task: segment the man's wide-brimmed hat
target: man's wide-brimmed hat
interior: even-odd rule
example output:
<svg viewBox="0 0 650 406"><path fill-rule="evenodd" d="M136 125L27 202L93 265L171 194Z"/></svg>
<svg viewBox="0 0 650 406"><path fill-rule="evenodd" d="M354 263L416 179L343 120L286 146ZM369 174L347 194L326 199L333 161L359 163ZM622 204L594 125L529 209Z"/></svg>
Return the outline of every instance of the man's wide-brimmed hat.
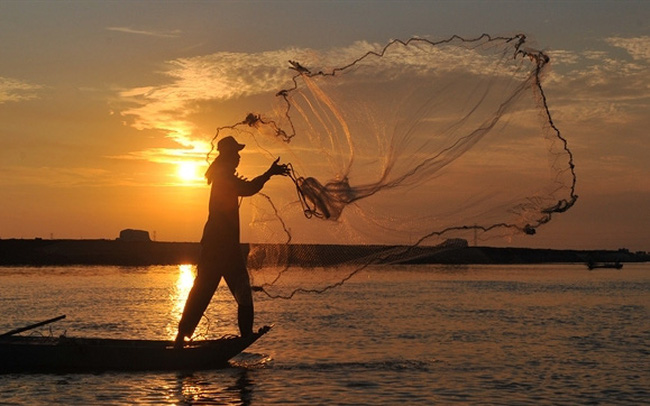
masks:
<svg viewBox="0 0 650 406"><path fill-rule="evenodd" d="M219 141L217 144L217 149L219 152L230 151L238 151L242 150L245 146L244 144L240 144L231 136L227 136Z"/></svg>

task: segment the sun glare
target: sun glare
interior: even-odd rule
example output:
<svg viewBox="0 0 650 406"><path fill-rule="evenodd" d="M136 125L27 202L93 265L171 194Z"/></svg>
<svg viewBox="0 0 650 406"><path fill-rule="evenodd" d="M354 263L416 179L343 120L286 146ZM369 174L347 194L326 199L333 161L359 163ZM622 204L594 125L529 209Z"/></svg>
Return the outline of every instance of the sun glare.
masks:
<svg viewBox="0 0 650 406"><path fill-rule="evenodd" d="M170 339L174 338L177 331L177 324L181 317L184 308L185 302L193 285L195 277L195 267L188 264L178 265L178 276L174 287L170 293L169 297L172 304L172 308L173 322L167 326L167 333Z"/></svg>
<svg viewBox="0 0 650 406"><path fill-rule="evenodd" d="M193 284L195 278L194 269L195 268L191 265L188 264L178 265L179 273L176 285L182 300L184 303L185 297L182 297L187 295Z"/></svg>
<svg viewBox="0 0 650 406"><path fill-rule="evenodd" d="M199 164L195 162L191 161L182 161L177 164L177 175L180 180L187 183L201 181L202 177L199 173Z"/></svg>

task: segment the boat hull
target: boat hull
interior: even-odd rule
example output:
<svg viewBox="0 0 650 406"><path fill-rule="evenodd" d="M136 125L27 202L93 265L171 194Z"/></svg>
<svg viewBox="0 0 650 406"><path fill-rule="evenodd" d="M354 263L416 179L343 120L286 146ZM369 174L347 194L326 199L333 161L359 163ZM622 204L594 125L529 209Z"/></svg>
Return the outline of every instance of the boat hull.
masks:
<svg viewBox="0 0 650 406"><path fill-rule="evenodd" d="M595 263L589 262L587 266L589 270L598 269L622 269L623 265L623 264L619 262L613 263Z"/></svg>
<svg viewBox="0 0 650 406"><path fill-rule="evenodd" d="M169 370L193 370L214 369L227 367L230 359L243 351L269 330L264 328L249 337L231 337L214 340L206 340L193 342L180 349L175 349L172 341L110 339L92 338L72 338L64 337L58 338L13 336L0 338L0 373L23 372L71 372Z"/></svg>

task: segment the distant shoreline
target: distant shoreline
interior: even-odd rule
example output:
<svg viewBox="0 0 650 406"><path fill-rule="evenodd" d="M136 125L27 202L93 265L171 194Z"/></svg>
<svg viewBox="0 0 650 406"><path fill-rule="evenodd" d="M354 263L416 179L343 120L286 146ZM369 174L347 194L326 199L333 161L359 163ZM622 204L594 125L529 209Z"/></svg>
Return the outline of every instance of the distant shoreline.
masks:
<svg viewBox="0 0 650 406"><path fill-rule="evenodd" d="M256 251L249 256L249 261L258 261L270 253L282 253L281 257L286 258L290 264L298 266L329 266L348 263L358 263L423 264L531 264L554 263L619 262L649 262L649 253L632 253L625 249L615 250L568 250L521 248L475 247L418 247L375 245L360 246L353 245L301 244L297 245L256 245ZM93 265L110 265L133 266L197 264L200 253L200 244L195 242L122 241L118 240L56 240L34 239L0 239L0 266ZM249 244L242 244L242 251L247 255L250 250Z"/></svg>

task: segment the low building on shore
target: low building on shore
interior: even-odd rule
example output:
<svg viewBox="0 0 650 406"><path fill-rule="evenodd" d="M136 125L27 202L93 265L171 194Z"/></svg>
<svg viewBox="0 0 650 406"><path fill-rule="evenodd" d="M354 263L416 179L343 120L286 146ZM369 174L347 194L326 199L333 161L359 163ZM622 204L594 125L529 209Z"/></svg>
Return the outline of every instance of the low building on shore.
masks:
<svg viewBox="0 0 650 406"><path fill-rule="evenodd" d="M151 241L150 237L149 232L144 230L129 229L125 229L120 232L120 236L116 239L119 241L132 241L149 242Z"/></svg>

